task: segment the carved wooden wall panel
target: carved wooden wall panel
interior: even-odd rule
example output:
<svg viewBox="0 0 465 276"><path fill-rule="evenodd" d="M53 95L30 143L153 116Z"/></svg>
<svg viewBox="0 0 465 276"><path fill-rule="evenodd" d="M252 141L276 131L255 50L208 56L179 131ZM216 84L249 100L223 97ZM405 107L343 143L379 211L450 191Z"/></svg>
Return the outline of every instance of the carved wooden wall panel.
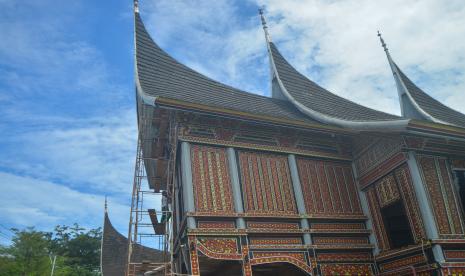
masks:
<svg viewBox="0 0 465 276"><path fill-rule="evenodd" d="M308 214L343 215L363 214L362 213L357 192L357 188L354 183L352 172L350 165L327 161L319 161L307 158L298 158L297 162L302 189L306 206L306 210Z"/></svg>
<svg viewBox="0 0 465 276"><path fill-rule="evenodd" d="M297 213L290 173L287 161L287 156L255 152L240 151L239 155L240 171L244 201L244 205L246 212L260 214L260 213L281 215Z"/></svg>
<svg viewBox="0 0 465 276"><path fill-rule="evenodd" d="M396 169L394 173L396 177L397 182L400 189L406 211L412 230L413 238L416 243L420 243L422 239L426 239L426 234L417 199L414 189L413 184L408 165L406 164Z"/></svg>
<svg viewBox="0 0 465 276"><path fill-rule="evenodd" d="M299 223L281 222L263 222L247 221L247 228L250 229L267 229L288 230L297 230L300 228Z"/></svg>
<svg viewBox="0 0 465 276"><path fill-rule="evenodd" d="M191 151L193 178L194 196L196 212L219 213L233 213L234 211L231 183L226 152L225 148L199 145L192 145Z"/></svg>
<svg viewBox="0 0 465 276"><path fill-rule="evenodd" d="M381 251L390 249L390 243L381 213L381 208L389 205L399 200L402 200L409 222L413 237L416 244L421 242L426 236L423 221L421 216L408 166L407 163L403 165L379 180L373 185L366 190L366 193L374 230L376 237L378 241L378 245Z"/></svg>
<svg viewBox="0 0 465 276"><path fill-rule="evenodd" d="M378 246L381 251L386 250L390 248L389 241L388 236L387 238L386 230L382 216L380 212L381 208L377 199L376 190L371 188L366 191L366 195L370 211L370 215L373 223L373 227L376 238L377 238Z"/></svg>
<svg viewBox="0 0 465 276"><path fill-rule="evenodd" d="M237 238L229 237L197 237L197 246L200 251L207 256L211 258L218 259L241 259L241 255L239 251L238 243L237 242Z"/></svg>
<svg viewBox="0 0 465 276"><path fill-rule="evenodd" d="M232 221L197 221L197 227L203 229L201 228L208 229L234 229L235 227L235 223Z"/></svg>
<svg viewBox="0 0 465 276"><path fill-rule="evenodd" d="M376 168L384 161L390 158L395 154L399 152L402 147L403 143L402 138L398 137L357 137L354 142L354 157L355 155L354 162L359 176L363 176L370 171Z"/></svg>
<svg viewBox="0 0 465 276"><path fill-rule="evenodd" d="M410 257L404 257L400 259L393 261L385 263L379 265L380 271L383 272L397 269L410 266L421 264L426 264L428 260L426 259L425 255L421 254L417 254L419 255L408 256Z"/></svg>
<svg viewBox="0 0 465 276"><path fill-rule="evenodd" d="M373 259L371 253L367 252L353 252L341 254L342 253L328 253L324 252L326 253L319 253L317 254L317 258L319 262L358 262L363 261L368 262L372 260Z"/></svg>
<svg viewBox="0 0 465 276"><path fill-rule="evenodd" d="M250 236L249 241L250 246L266 246L277 247L285 245L302 245L302 239L299 237L251 237Z"/></svg>
<svg viewBox="0 0 465 276"><path fill-rule="evenodd" d="M322 276L323 275L373 275L372 269L370 264L321 264L320 266Z"/></svg>
<svg viewBox="0 0 465 276"><path fill-rule="evenodd" d="M417 158L424 184L426 187L430 202L433 208L433 212L435 217L437 226L441 236L444 238L450 237L463 238L463 226L459 207L453 185L451 175L446 162L445 158L431 156L419 155Z"/></svg>

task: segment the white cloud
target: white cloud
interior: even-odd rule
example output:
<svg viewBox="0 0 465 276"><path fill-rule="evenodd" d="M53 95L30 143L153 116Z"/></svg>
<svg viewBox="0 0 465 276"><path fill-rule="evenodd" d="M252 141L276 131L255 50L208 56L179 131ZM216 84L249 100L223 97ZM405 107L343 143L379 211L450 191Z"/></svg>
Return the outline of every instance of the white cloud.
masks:
<svg viewBox="0 0 465 276"><path fill-rule="evenodd" d="M135 118L135 110L131 109L115 117L87 119L83 121L61 118L52 123L53 128L47 128L44 122L39 122L39 128L17 134L10 138L1 138L0 142L6 146L4 159L0 161L0 165L23 175L27 175L41 179L56 179L68 186L94 191L129 196L131 189L136 147L137 132ZM47 117L46 122L54 121Z"/></svg>
<svg viewBox="0 0 465 276"><path fill-rule="evenodd" d="M269 72L266 62L266 51L261 25L257 24L257 17L247 17L240 13L245 9L239 5L247 2L229 1L224 0L218 1L179 1L163 0L161 1L146 1L142 3L141 9L144 22L155 41L164 49L170 49L168 53L190 67L214 79L233 86L260 94L266 94L267 83L266 78Z"/></svg>
<svg viewBox="0 0 465 276"><path fill-rule="evenodd" d="M365 105L393 113L400 113L397 100L397 94L389 67L376 35L377 29L381 30L393 57L400 67L426 91L433 96L457 109L464 111L465 96L459 101L453 102L449 99L460 95L465 88L465 77L463 73L458 76L450 74L455 71L465 72L465 42L462 38L465 34L465 6L462 1L441 1L437 0L419 1L370 1L366 0L328 1L313 0L299 1L288 1L264 0L258 2L267 6L272 34L277 29L275 37L285 54L295 66L305 72L311 78L315 74L312 66L319 66L322 70L320 82L325 86L336 93ZM319 51L310 51L316 47Z"/></svg>
<svg viewBox="0 0 465 276"><path fill-rule="evenodd" d="M310 78L336 94L373 108L396 114L400 113L395 84L383 51L376 35L376 30L382 30L392 55L401 68L429 94L452 107L465 112L465 97L460 96L465 87L465 39L465 6L461 0L449 1L431 0L419 1L387 0L381 1L357 0L335 1L311 0L253 0L240 2L232 1L152 1L141 9L149 14L146 22L155 40L183 63L190 65L214 78L237 87L268 95L268 65L265 45L258 14L242 14L243 9L240 5L265 5L271 36L287 59L298 69Z"/></svg>
<svg viewBox="0 0 465 276"><path fill-rule="evenodd" d="M54 225L63 224L69 225L75 221L86 227L97 227L102 225L103 221L103 212L104 196L81 192L52 182L39 180L27 177L23 177L8 173L0 172L0 209L2 224L6 224L10 227L18 227L35 226L37 229L49 231ZM127 220L129 215L129 206L116 200L114 201L110 198L110 212L112 220L119 229L126 229Z"/></svg>

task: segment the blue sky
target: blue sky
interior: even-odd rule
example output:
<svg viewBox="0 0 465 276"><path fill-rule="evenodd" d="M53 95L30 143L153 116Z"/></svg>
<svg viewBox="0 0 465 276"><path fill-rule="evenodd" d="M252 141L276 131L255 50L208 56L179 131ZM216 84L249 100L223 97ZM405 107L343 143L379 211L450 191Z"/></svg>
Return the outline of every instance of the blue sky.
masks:
<svg viewBox="0 0 465 276"><path fill-rule="evenodd" d="M0 149L0 223L7 227L35 226L42 230L50 230L55 224L70 224L76 222L89 227L101 227L104 196L108 195L111 218L120 231L126 232L136 146L136 135L133 72L133 22L131 1L92 1L88 0L66 1L14 1L0 0ZM362 104L398 115L397 92L383 52L376 37L376 30L381 30L396 62L406 73L435 98L460 111L465 112L465 5L461 0L388 1L348 0L344 1L294 0L283 1L273 0L213 1L141 0L141 13L149 31L160 46L181 62L215 79L253 93L269 95L268 61L263 34L257 13L258 6L266 5L271 36L283 53L301 72L338 94ZM0 235L0 243L8 240Z"/></svg>

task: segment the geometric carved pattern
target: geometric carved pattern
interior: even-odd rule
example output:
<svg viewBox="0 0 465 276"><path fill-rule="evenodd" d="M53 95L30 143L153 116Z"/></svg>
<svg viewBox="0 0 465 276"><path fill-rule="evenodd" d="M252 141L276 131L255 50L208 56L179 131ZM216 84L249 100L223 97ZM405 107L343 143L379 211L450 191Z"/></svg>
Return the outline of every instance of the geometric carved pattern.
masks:
<svg viewBox="0 0 465 276"><path fill-rule="evenodd" d="M414 240L416 244L420 243L426 236L423 223L413 186L408 165L404 164L386 176L382 178L371 187L367 189L367 198L373 223L375 234L378 240L379 246L382 251L390 248L389 242L381 213L381 208L401 199L404 206Z"/></svg>
<svg viewBox="0 0 465 276"><path fill-rule="evenodd" d="M297 212L296 207L289 169L287 163L287 156L262 153L239 151L240 171L244 196L244 207L249 214L274 214L278 215L293 214Z"/></svg>
<svg viewBox="0 0 465 276"><path fill-rule="evenodd" d="M408 257L404 257L401 259L387 263L379 265L381 272L395 269L399 269L399 268L413 265L426 262L425 255L421 254L417 255L416 255Z"/></svg>
<svg viewBox="0 0 465 276"><path fill-rule="evenodd" d="M373 223L374 232L378 242L378 246L381 251L388 250L390 247L389 240L387 236L383 219L381 213L381 208L377 199L375 188L371 187L366 190L366 195L370 211L370 215Z"/></svg>
<svg viewBox="0 0 465 276"><path fill-rule="evenodd" d="M301 185L306 207L307 214L342 215L353 215L362 213L359 200L357 193L357 188L354 183L352 172L350 165L326 161L319 161L306 158L298 158L297 161Z"/></svg>
<svg viewBox="0 0 465 276"><path fill-rule="evenodd" d="M379 138L378 137L370 139L372 140L367 142L367 139L357 139L354 141L356 145L360 149L360 153L356 153L356 157L354 161L355 165L360 176L364 175L368 172L377 167L385 160L389 158L399 151L402 145L402 139L399 137Z"/></svg>
<svg viewBox="0 0 465 276"><path fill-rule="evenodd" d="M465 251L463 250L444 250L444 255L447 260L464 260L465 258Z"/></svg>
<svg viewBox="0 0 465 276"><path fill-rule="evenodd" d="M442 268L442 275L455 275L459 276L461 275L465 275L465 264L463 263L461 263L462 267L450 267Z"/></svg>
<svg viewBox="0 0 465 276"><path fill-rule="evenodd" d="M313 240L314 244L368 244L368 239L364 237L314 237Z"/></svg>
<svg viewBox="0 0 465 276"><path fill-rule="evenodd" d="M375 185L379 201L381 207L384 207L400 199L400 195L393 175L388 175L380 180Z"/></svg>
<svg viewBox="0 0 465 276"><path fill-rule="evenodd" d="M307 264L304 253L284 252L253 252L253 258L251 261L251 265L256 265L268 263L285 262L290 263L300 268L310 274L312 273L312 267Z"/></svg>
<svg viewBox="0 0 465 276"><path fill-rule="evenodd" d="M253 252L253 258L275 257L280 256L288 256L303 262L306 262L304 253L283 252L282 252Z"/></svg>
<svg viewBox="0 0 465 276"><path fill-rule="evenodd" d="M463 234L463 230L458 206L452 183L450 174L446 164L446 159L444 158L421 155L417 157L423 180L428 192L429 198L432 205L436 221L440 234L444 237L451 235L459 235Z"/></svg>
<svg viewBox="0 0 465 276"><path fill-rule="evenodd" d="M197 244L198 249L207 256L211 258L220 259L241 259L241 255L239 252L237 244L237 238L221 238L216 237L212 238L197 238L198 246Z"/></svg>
<svg viewBox="0 0 465 276"><path fill-rule="evenodd" d="M235 223L231 221L198 221L198 228L217 229L234 229L235 227Z"/></svg>
<svg viewBox="0 0 465 276"><path fill-rule="evenodd" d="M247 224L247 228L250 229L270 229L289 230L296 230L300 228L298 223L275 222L260 222L248 221Z"/></svg>
<svg viewBox="0 0 465 276"><path fill-rule="evenodd" d="M371 265L367 264L320 264L320 267L322 275L373 275L372 268L371 270Z"/></svg>
<svg viewBox="0 0 465 276"><path fill-rule="evenodd" d="M344 262L353 261L371 261L372 257L371 253L365 252L357 252L352 253L318 253L317 255L318 257L318 261L324 261L339 262L346 261Z"/></svg>
<svg viewBox="0 0 465 276"><path fill-rule="evenodd" d="M312 223L311 225L311 229L320 230L365 230L365 224L363 223Z"/></svg>
<svg viewBox="0 0 465 276"><path fill-rule="evenodd" d="M415 243L419 243L426 238L426 234L417 199L415 193L408 165L405 164L394 171L398 185L400 188L403 199L403 201L410 224L414 238Z"/></svg>
<svg viewBox="0 0 465 276"><path fill-rule="evenodd" d="M189 237L188 239L190 247L189 245L189 247L190 263L192 275L199 275L200 272L198 258L196 242L194 237Z"/></svg>
<svg viewBox="0 0 465 276"><path fill-rule="evenodd" d="M192 157L194 196L196 209L199 212L232 213L234 212L231 187L228 165L225 148L196 145L192 145L191 152Z"/></svg>
<svg viewBox="0 0 465 276"><path fill-rule="evenodd" d="M302 239L300 238L288 238L284 237L276 238L257 238L251 237L249 240L249 244L252 245L298 245L302 244Z"/></svg>

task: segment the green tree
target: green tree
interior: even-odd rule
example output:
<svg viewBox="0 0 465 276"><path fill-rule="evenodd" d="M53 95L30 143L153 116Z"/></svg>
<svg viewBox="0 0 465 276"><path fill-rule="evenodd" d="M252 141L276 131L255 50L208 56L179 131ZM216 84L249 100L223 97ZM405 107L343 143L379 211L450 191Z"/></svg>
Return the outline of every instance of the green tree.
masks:
<svg viewBox="0 0 465 276"><path fill-rule="evenodd" d="M64 264L75 273L77 273L72 275L98 275L95 273L99 270L100 260L100 246L102 231L101 233L101 228L87 230L81 227L77 224L75 224L71 227L67 226L57 226L55 229L54 237L52 241L52 246L55 252L59 255L65 257Z"/></svg>
<svg viewBox="0 0 465 276"><path fill-rule="evenodd" d="M100 244L102 232L100 228L87 230L81 227L77 223L72 226L68 226L62 225L56 226L53 233L37 231L33 228L27 228L23 230L12 229L14 233L12 240L12 244L8 247L0 246L0 276L35 276L50 275L53 257L56 256L54 275L59 276L90 276L99 275Z"/></svg>
<svg viewBox="0 0 465 276"><path fill-rule="evenodd" d="M16 274L22 276L38 276L47 275L47 272L50 273L50 265L49 248L51 240L51 233L36 231L32 228L28 228L22 231L15 229L11 229L15 233L12 241L12 245L8 247L4 247L2 250L2 257L3 261L1 265L7 267L0 267L0 275L7 275L11 276ZM3 274L3 272L8 270L11 272L13 270L15 274Z"/></svg>

